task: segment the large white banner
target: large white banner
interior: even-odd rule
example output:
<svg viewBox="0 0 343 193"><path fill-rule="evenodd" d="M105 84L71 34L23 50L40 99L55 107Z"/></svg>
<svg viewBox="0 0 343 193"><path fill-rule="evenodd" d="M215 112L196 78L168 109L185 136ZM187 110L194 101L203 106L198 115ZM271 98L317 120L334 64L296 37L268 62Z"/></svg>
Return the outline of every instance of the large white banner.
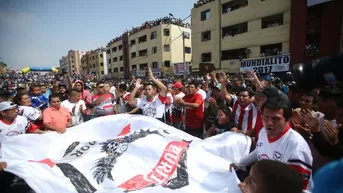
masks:
<svg viewBox="0 0 343 193"><path fill-rule="evenodd" d="M122 193L129 191L147 193L241 193L237 186L239 182L235 174L229 171L230 163L237 162L243 157L249 154L251 142L249 138L243 135L229 132L203 140L198 139L165 124L155 119L144 116L120 115L113 115L96 119L69 129L65 134L59 134L52 132L42 135L31 134L16 136L9 139L1 144L1 161L6 161L8 165L6 171L13 173L23 178L35 192L42 193Z"/></svg>
<svg viewBox="0 0 343 193"><path fill-rule="evenodd" d="M257 73L264 73L281 72L285 72L289 71L290 59L290 54L288 53L286 54L279 55L273 56L260 58L250 59L245 59L241 61L240 71L243 72L247 72L245 71L251 70Z"/></svg>

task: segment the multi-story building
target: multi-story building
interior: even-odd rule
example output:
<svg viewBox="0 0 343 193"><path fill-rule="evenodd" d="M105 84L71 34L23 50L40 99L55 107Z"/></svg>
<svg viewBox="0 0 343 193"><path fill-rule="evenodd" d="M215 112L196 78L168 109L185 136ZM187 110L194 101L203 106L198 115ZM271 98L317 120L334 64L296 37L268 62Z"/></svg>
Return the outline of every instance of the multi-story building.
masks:
<svg viewBox="0 0 343 193"><path fill-rule="evenodd" d="M68 53L68 63L67 72L70 74L76 73L80 73L81 69L81 57L87 53L85 51L75 50L70 50Z"/></svg>
<svg viewBox="0 0 343 193"><path fill-rule="evenodd" d="M192 51L191 48L191 30L183 25L169 24L162 22L149 27L143 27L139 30L124 33L121 37L111 41L106 48L108 57L109 67L109 72L118 77L127 77L131 75L140 76L146 76L146 67L151 66L153 71L156 75L160 75L163 73L174 73L180 75L187 73L191 62Z"/></svg>
<svg viewBox="0 0 343 193"><path fill-rule="evenodd" d="M90 52L86 52L86 54L82 56L81 61L81 72L84 73L91 73L95 75L100 78L101 78L108 73L107 70L108 70L107 63L107 56L105 50L105 48L97 48L99 49L88 51Z"/></svg>
<svg viewBox="0 0 343 193"><path fill-rule="evenodd" d="M109 42L106 48L107 59L108 63L108 73L113 75L115 77L124 77L123 55L123 51L122 38L118 38Z"/></svg>
<svg viewBox="0 0 343 193"><path fill-rule="evenodd" d="M65 70L68 71L69 67L69 65L68 56L62 56L62 57L59 62L60 62L60 68Z"/></svg>
<svg viewBox="0 0 343 193"><path fill-rule="evenodd" d="M229 72L238 72L243 70L252 69L261 73L270 71L287 71L289 67L289 48L290 22L291 0L214 0L207 3L195 5L192 11L192 46L193 50L192 57L192 71L198 71L204 73L216 69L224 69ZM277 68L258 67L262 64L265 65L277 65Z"/></svg>
<svg viewBox="0 0 343 193"><path fill-rule="evenodd" d="M309 62L314 59L323 57L335 54L339 52L343 52L343 0L291 0L292 7L291 12L291 26L290 43L291 63Z"/></svg>

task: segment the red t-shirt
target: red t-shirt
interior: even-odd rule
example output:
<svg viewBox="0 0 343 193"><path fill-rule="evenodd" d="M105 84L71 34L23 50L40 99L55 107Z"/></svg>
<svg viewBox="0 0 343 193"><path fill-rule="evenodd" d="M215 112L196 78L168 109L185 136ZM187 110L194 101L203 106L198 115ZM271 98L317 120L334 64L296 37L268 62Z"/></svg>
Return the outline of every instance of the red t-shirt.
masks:
<svg viewBox="0 0 343 193"><path fill-rule="evenodd" d="M188 103L195 103L199 104L199 107L197 108L193 108L187 107L186 110L186 125L191 128L203 128L204 119L203 104L203 99L201 95L197 93L193 94L195 95L187 95L183 97L183 100Z"/></svg>

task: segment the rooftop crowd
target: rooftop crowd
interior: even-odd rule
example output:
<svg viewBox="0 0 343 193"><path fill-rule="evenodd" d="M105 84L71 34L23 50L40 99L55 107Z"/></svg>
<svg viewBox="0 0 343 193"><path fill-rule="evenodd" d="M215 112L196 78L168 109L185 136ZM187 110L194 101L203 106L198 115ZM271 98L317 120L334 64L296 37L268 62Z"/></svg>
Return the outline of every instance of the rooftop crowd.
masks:
<svg viewBox="0 0 343 193"><path fill-rule="evenodd" d="M31 82L23 86L17 86L11 97L1 93L0 102L0 129L5 130L12 127L3 123L15 124L20 121L30 126L17 134L55 132L64 133L71 127L98 117L124 113L131 114L140 114L152 117L194 136L201 138L207 138L227 132L235 132L248 136L252 141L250 154L236 163L232 163L230 169L235 169L242 182L239 186L243 193L300 193L304 191L317 193L324 185L328 189L336 187L333 182L329 188L327 183L321 184L316 184L316 180L324 180L316 175L327 171L318 169L331 161L339 160L343 154L340 130L343 123L343 103L332 98L332 88L318 89L308 92L303 92L297 88L290 76L279 78L272 74L265 76L258 75L251 71L231 75L221 72L211 72L203 76L173 77L155 78L152 69L147 68L147 77L139 78L133 77L128 80L91 80L97 84L87 86L87 77L80 75L67 75L51 76L53 80L42 85ZM2 173L2 190L11 189L11 185L16 177L8 173ZM5 132L0 132L0 142L8 137ZM1 168L6 168L6 163L0 163ZM13 76L12 78L21 78L21 76Z"/></svg>
<svg viewBox="0 0 343 193"><path fill-rule="evenodd" d="M194 8L196 8L211 2L216 1L214 0L199 0L195 3L194 4Z"/></svg>
<svg viewBox="0 0 343 193"><path fill-rule="evenodd" d="M145 22L140 26L136 27L132 27L132 29L125 31L132 35L136 33L145 29L148 29L153 27L158 26L162 24L171 24L176 25L181 27L190 28L190 24L188 23L183 22L182 18L178 19L171 16L167 16L165 17L159 18L151 21L147 21ZM121 40L121 36L119 36L110 41L107 45L108 46L115 42L119 41Z"/></svg>

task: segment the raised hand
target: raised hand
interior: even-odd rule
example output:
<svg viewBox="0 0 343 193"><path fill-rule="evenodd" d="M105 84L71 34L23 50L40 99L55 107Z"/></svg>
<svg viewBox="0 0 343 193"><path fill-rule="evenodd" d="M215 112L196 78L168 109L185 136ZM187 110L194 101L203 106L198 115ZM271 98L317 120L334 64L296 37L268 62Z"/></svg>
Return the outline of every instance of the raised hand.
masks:
<svg viewBox="0 0 343 193"><path fill-rule="evenodd" d="M339 130L337 129L341 126L339 125L338 127L338 128L337 128L332 125L332 123L326 120L324 122L324 130L327 136L328 140L328 141L331 145L335 145L339 143L338 136L338 132Z"/></svg>
<svg viewBox="0 0 343 193"><path fill-rule="evenodd" d="M293 126L296 125L303 125L304 123L304 118L299 114L301 113L297 111L293 111L292 113L291 122Z"/></svg>
<svg viewBox="0 0 343 193"><path fill-rule="evenodd" d="M219 79L221 80L219 80L221 84L226 84L227 82L227 77L225 73L224 72L220 72L219 75Z"/></svg>
<svg viewBox="0 0 343 193"><path fill-rule="evenodd" d="M153 79L154 78L153 73L151 67L148 67L148 75L150 79Z"/></svg>
<svg viewBox="0 0 343 193"><path fill-rule="evenodd" d="M140 78L139 77L136 81L135 86L137 88L141 88L142 86L141 82L142 82Z"/></svg>
<svg viewBox="0 0 343 193"><path fill-rule="evenodd" d="M299 114L302 118L304 123L308 125L310 130L313 132L317 132L319 128L319 132L320 131L319 124L320 115L318 112L314 117L312 113L309 109L302 109L299 113Z"/></svg>

